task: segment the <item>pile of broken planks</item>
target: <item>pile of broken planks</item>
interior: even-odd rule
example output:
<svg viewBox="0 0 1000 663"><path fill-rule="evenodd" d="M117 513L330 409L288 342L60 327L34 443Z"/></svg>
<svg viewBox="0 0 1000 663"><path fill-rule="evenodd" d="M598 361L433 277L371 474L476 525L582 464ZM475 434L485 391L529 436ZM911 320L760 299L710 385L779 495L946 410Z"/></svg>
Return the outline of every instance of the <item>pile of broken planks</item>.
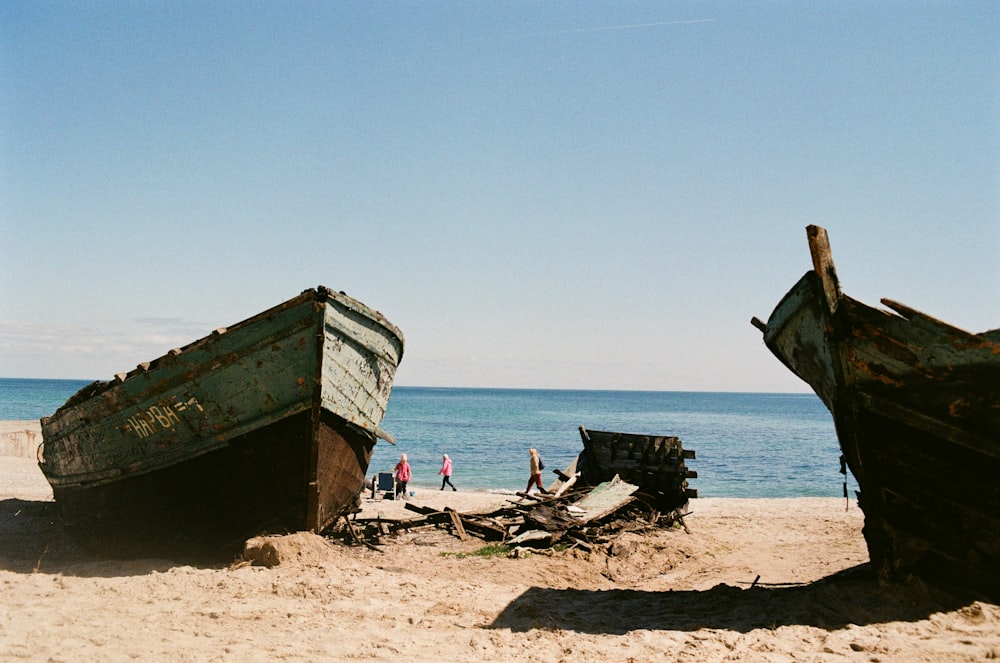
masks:
<svg viewBox="0 0 1000 663"><path fill-rule="evenodd" d="M507 506L488 513L461 513L450 508L441 511L409 503L405 503L405 508L416 513L417 517L402 519L387 519L383 517L344 519L343 533L347 542L364 545L376 550L384 538L420 527L445 527L463 541L475 536L489 542L515 547L547 548L559 544L580 548L588 552L609 544L617 536L626 532L639 532L678 525L688 531L683 519L686 504L667 513L662 513L654 506L655 500L639 492L639 488L616 477L596 486L539 495L517 493L520 499Z"/></svg>

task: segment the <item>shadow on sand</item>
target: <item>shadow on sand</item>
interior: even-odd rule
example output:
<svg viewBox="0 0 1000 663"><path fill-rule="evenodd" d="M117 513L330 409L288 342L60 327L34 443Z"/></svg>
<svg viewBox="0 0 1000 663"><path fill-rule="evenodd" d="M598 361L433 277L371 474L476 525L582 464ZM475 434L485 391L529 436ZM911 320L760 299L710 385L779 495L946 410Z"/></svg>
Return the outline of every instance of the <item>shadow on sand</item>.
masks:
<svg viewBox="0 0 1000 663"><path fill-rule="evenodd" d="M864 564L807 584L792 586L739 588L723 584L701 591L584 590L531 588L509 605L489 627L525 631L537 628L559 629L597 635L608 634L620 635L639 630L669 630L692 631L705 628L746 632L789 625L805 625L829 630L842 628L850 624L862 625L895 621L918 621L936 612L955 610L968 605L978 598L951 588L931 587L916 579L901 584L885 585L877 583L870 567Z"/></svg>
<svg viewBox="0 0 1000 663"><path fill-rule="evenodd" d="M509 604L489 627L525 631L542 627L593 634L623 634L638 630L673 630L692 631L705 628L745 632L794 624L830 629L884 622L921 620L936 612L953 611L981 598L949 588L930 586L917 579L901 584L885 585L877 583L868 565L860 565L805 585L743 589L721 584L704 591L587 590L531 588ZM147 547L98 553L81 544L61 521L54 501L0 500L0 569L17 573L69 574L78 576L109 577L144 575L178 566L223 567L235 560L231 550L201 550L180 546L170 550L151 551Z"/></svg>
<svg viewBox="0 0 1000 663"><path fill-rule="evenodd" d="M104 576L141 575L154 570L161 571L177 566L217 567L231 563L239 552L239 547L234 545L208 547L195 545L185 541L176 541L170 546L161 541L150 546L141 534L136 534L130 545L123 545L119 542L112 547L102 547L97 540L84 544L79 536L74 536L60 517L55 503L51 501L35 501L12 498L0 500L0 569L20 573L41 573ZM115 564L101 564L112 560Z"/></svg>

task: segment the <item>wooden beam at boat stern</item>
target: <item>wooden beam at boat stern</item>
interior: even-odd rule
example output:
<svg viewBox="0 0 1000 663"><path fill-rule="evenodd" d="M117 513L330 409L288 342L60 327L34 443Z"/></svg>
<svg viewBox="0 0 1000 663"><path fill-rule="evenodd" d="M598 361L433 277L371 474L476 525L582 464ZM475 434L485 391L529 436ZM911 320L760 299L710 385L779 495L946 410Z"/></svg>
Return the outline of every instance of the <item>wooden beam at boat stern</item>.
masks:
<svg viewBox="0 0 1000 663"><path fill-rule="evenodd" d="M835 313L841 296L841 289L832 257L827 231L821 227L810 224L807 228L807 234L814 270L820 280L823 294L829 314Z"/></svg>
<svg viewBox="0 0 1000 663"><path fill-rule="evenodd" d="M325 304L317 301L313 306L313 314L315 318L313 325L315 361L312 389L312 400L309 417L307 473L305 484L307 490L306 499L305 529L318 532L322 527L323 516L321 504L320 469L320 440L322 393L322 377L325 334L324 326Z"/></svg>

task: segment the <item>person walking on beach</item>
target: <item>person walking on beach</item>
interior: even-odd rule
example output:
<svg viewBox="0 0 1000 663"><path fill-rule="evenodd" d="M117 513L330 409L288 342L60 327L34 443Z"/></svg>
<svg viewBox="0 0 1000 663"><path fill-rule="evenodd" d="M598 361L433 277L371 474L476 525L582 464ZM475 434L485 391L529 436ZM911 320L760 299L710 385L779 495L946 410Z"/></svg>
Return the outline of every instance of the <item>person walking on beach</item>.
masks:
<svg viewBox="0 0 1000 663"><path fill-rule="evenodd" d="M445 485L451 486L453 491L458 489L451 483L452 467L452 462L448 455L444 453L443 458L443 463L441 468L438 473L438 475L443 475L442 485L440 490L444 491Z"/></svg>
<svg viewBox="0 0 1000 663"><path fill-rule="evenodd" d="M530 459L530 475L527 487L524 493L529 493L533 485L537 485L538 491L544 494L549 494L549 491L545 489L542 480L542 472L544 465L536 449L529 449Z"/></svg>
<svg viewBox="0 0 1000 663"><path fill-rule="evenodd" d="M395 497L398 498L401 494L405 500L407 484L412 475L410 463L408 463L406 454L402 454L399 461L394 469L396 480L396 488Z"/></svg>

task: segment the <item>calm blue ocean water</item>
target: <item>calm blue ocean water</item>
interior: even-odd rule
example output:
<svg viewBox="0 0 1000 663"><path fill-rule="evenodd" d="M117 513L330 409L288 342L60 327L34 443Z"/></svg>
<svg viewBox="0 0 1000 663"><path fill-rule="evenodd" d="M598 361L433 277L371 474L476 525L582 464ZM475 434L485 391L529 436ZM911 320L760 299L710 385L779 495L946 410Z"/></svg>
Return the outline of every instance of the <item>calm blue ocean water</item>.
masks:
<svg viewBox="0 0 1000 663"><path fill-rule="evenodd" d="M0 378L0 420L37 420L52 413L77 391L91 382L86 380L17 379Z"/></svg>
<svg viewBox="0 0 1000 663"><path fill-rule="evenodd" d="M451 455L455 467L452 480L460 489L523 490L527 482L529 447L537 447L546 463L546 481L552 477L549 469L568 465L582 449L578 428L678 436L698 456L687 464L700 475L688 482L703 497L744 497L843 496L843 477L839 472L839 450L830 413L813 394L781 394L480 389L394 387L383 427L397 437L397 447L380 441L375 450L369 474L393 469L400 453L407 453L415 474L410 488L417 490L439 489L438 471L443 453ZM88 381L0 379L0 420L35 419L50 414ZM848 478L850 495L857 488L853 478Z"/></svg>
<svg viewBox="0 0 1000 663"><path fill-rule="evenodd" d="M591 429L680 436L685 448L695 450L697 458L686 463L700 475L688 482L701 496L734 497L843 496L843 476L839 472L839 450L831 416L818 398L811 394L782 394L418 388L397 387L393 390L383 427L398 438L396 448L380 441L372 458L371 471L391 471L401 452L407 454L415 475L411 485L436 489L441 485L436 473L446 452L454 462L452 482L460 488L524 490L528 477L528 448L537 447L546 464L546 482L551 478L549 468L567 466L583 448L577 428L581 425ZM850 491L857 489L851 477Z"/></svg>

